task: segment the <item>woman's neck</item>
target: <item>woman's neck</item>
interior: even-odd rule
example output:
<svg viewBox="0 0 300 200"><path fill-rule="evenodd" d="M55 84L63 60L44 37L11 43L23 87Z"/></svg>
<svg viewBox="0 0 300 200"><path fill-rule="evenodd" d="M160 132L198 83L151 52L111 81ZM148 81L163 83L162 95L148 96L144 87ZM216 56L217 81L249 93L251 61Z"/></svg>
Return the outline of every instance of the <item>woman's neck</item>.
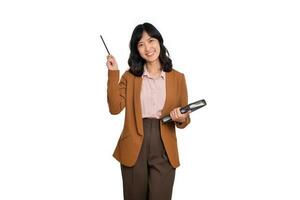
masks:
<svg viewBox="0 0 300 200"><path fill-rule="evenodd" d="M148 62L146 63L147 71L151 74L149 75L157 76L155 75L160 74L161 70L161 65L159 61L156 61L152 62Z"/></svg>

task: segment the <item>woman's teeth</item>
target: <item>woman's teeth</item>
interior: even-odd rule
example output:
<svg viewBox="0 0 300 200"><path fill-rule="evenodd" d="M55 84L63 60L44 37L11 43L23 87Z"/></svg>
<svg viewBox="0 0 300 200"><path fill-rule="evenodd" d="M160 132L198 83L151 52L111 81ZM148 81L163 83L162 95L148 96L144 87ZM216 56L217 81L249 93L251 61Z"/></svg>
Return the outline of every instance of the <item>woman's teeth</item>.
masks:
<svg viewBox="0 0 300 200"><path fill-rule="evenodd" d="M145 54L148 56L151 56L155 53L153 52Z"/></svg>

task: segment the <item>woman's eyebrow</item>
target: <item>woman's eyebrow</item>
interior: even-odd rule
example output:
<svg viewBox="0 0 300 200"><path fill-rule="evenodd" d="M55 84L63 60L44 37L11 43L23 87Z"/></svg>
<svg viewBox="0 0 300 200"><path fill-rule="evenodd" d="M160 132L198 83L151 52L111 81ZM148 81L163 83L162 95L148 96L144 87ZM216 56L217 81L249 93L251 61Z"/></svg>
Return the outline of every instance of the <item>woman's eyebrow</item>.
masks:
<svg viewBox="0 0 300 200"><path fill-rule="evenodd" d="M149 37L146 39L144 40L149 40L153 38L151 37ZM139 41L138 44L143 43L142 41Z"/></svg>

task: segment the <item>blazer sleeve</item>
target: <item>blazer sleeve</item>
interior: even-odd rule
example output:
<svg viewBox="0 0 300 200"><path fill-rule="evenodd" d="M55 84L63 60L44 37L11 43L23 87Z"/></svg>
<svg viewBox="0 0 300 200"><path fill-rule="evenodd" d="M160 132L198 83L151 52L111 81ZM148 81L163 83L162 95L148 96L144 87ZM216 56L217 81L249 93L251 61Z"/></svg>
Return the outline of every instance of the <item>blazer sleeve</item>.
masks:
<svg viewBox="0 0 300 200"><path fill-rule="evenodd" d="M181 78L180 87L181 85L180 90L180 107L183 107L187 105L188 103L188 94L187 89L186 82L184 74L182 74ZM175 124L177 128L181 128L182 129L186 127L190 122L191 120L189 115L186 119L186 121L181 123L179 122L175 122Z"/></svg>
<svg viewBox="0 0 300 200"><path fill-rule="evenodd" d="M118 114L122 111L125 106L126 100L126 89L127 83L125 73L123 75L119 83L119 70L108 70L108 74L107 93L107 100L109 108L110 113L114 115Z"/></svg>

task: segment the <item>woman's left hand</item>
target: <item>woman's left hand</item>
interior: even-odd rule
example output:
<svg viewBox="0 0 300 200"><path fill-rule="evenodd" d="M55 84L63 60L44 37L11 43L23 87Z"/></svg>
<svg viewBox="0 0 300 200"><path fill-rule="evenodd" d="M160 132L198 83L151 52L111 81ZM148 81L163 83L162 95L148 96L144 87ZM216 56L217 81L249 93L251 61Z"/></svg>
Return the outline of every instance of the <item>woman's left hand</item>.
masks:
<svg viewBox="0 0 300 200"><path fill-rule="evenodd" d="M176 107L178 108L174 108L170 113L170 115L173 121L181 123L185 122L186 118L188 117L191 112L190 110L189 112L182 114L180 112L180 107Z"/></svg>

